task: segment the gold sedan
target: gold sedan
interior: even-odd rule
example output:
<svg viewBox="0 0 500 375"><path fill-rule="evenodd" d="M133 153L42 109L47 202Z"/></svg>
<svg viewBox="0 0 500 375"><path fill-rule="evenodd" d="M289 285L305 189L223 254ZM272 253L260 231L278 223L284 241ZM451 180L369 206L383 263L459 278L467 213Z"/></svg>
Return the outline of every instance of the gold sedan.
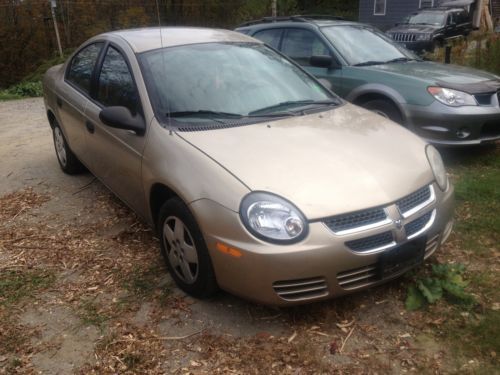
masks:
<svg viewBox="0 0 500 375"><path fill-rule="evenodd" d="M50 69L44 78L45 105L61 170L71 175L87 168L157 231L168 269L180 288L197 297L211 296L219 288L264 304L281 305L304 303L338 296L384 282L423 262L445 241L452 228L453 190L438 152L410 132L384 118L343 101L291 61L254 39L231 31L188 28L154 28L108 32L86 41L64 64Z"/></svg>

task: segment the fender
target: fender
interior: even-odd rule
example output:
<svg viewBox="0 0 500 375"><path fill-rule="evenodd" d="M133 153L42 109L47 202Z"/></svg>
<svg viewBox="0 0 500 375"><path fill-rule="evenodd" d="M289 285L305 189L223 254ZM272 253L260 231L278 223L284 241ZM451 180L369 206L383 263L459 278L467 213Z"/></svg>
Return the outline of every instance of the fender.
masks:
<svg viewBox="0 0 500 375"><path fill-rule="evenodd" d="M383 84L377 83L369 83L357 87L350 92L345 98L347 100L352 103L355 103L357 99L365 95L377 95L385 97L393 102L401 113L403 118L403 122L406 122L407 118L407 113L405 109L407 103L405 98L396 90Z"/></svg>

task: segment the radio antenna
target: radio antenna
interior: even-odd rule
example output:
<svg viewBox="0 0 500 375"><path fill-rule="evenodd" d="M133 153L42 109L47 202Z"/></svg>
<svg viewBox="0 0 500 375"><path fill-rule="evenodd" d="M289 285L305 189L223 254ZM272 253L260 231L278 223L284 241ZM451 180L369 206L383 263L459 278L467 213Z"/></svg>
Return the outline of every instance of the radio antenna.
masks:
<svg viewBox="0 0 500 375"><path fill-rule="evenodd" d="M161 18L160 13L159 0L155 0L159 31L160 35L160 39L162 64L164 69L165 70L164 49L162 33ZM169 98L165 97L167 108L167 123L170 133L171 136L172 134L171 119L170 115L170 111Z"/></svg>

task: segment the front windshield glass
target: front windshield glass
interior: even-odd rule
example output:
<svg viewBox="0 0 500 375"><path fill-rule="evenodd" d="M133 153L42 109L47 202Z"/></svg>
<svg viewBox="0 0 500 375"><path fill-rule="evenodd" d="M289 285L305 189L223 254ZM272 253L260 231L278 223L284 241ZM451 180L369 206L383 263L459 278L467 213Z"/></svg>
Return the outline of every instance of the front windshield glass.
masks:
<svg viewBox="0 0 500 375"><path fill-rule="evenodd" d="M422 12L413 15L409 17L408 22L410 24L436 25L441 25L443 24L445 15L443 13L431 12Z"/></svg>
<svg viewBox="0 0 500 375"><path fill-rule="evenodd" d="M359 25L344 25L342 26L333 26L321 28L322 30L338 51L350 65L369 64L379 64L399 59L416 59L415 55L394 43L387 37L382 32Z"/></svg>
<svg viewBox="0 0 500 375"><path fill-rule="evenodd" d="M299 68L264 45L251 43L208 43L172 47L143 53L140 57L141 63L150 93L157 111L166 118L169 114L181 122L185 118L204 118L216 115L227 116L245 116L256 114L288 113L300 105L304 107L304 103L319 102L318 105L333 101L338 104L338 99L331 94Z"/></svg>

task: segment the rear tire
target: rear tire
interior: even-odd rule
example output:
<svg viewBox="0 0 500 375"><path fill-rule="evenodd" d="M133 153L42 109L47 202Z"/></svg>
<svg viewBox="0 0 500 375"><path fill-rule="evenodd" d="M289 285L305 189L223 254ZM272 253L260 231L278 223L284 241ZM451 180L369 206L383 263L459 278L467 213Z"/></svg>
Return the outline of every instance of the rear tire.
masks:
<svg viewBox="0 0 500 375"><path fill-rule="evenodd" d="M55 124L53 127L53 138L57 159L61 168L64 173L71 175L78 174L86 170L85 168L75 155L71 150L68 145L63 133L59 125Z"/></svg>
<svg viewBox="0 0 500 375"><path fill-rule="evenodd" d="M376 113L395 122L399 124L403 124L403 119L401 114L397 107L393 104L387 100L381 99L377 99L375 100L371 100L366 102L362 104L362 108L363 107Z"/></svg>
<svg viewBox="0 0 500 375"><path fill-rule="evenodd" d="M170 274L180 289L195 297L202 298L211 297L218 289L217 284L210 256L202 234L193 216L185 204L178 198L172 198L165 202L160 210L158 222L158 230L160 238L161 251Z"/></svg>

